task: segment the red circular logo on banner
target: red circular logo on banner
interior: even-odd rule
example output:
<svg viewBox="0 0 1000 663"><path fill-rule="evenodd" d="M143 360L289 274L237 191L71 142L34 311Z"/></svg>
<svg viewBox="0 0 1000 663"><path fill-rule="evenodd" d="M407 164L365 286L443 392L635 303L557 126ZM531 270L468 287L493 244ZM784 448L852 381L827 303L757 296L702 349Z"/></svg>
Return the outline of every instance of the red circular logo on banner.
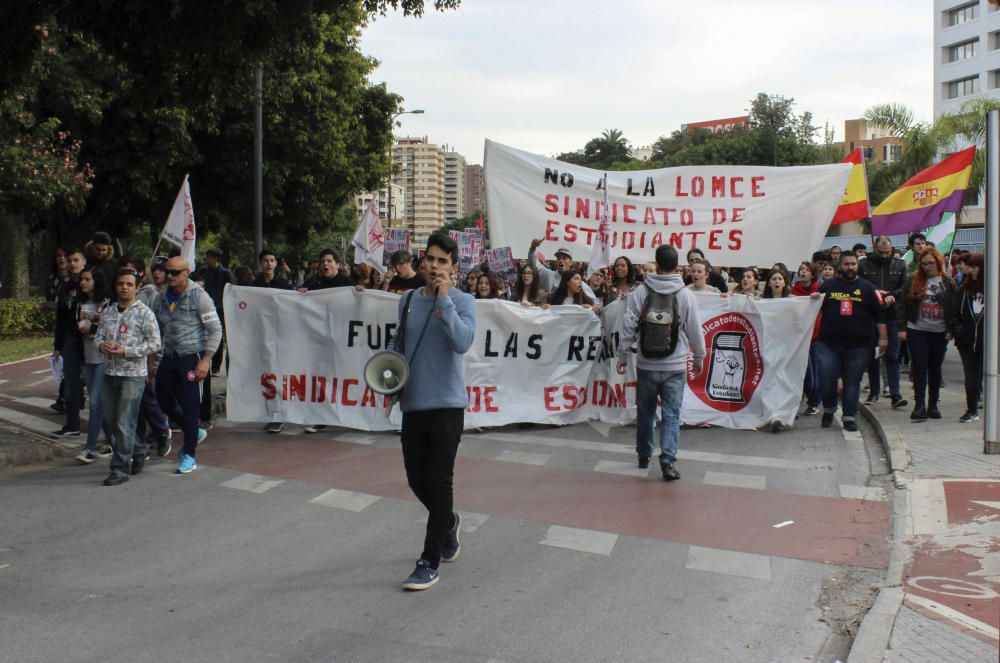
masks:
<svg viewBox="0 0 1000 663"><path fill-rule="evenodd" d="M242 310L244 310L247 308L247 304L245 301L241 301L238 303L238 307Z"/></svg>
<svg viewBox="0 0 1000 663"><path fill-rule="evenodd" d="M730 312L712 318L702 324L706 347L706 356L702 371L696 378L688 371L688 386L700 400L714 409L724 412L733 412L743 409L751 400L763 377L763 363L760 344L754 327L746 317L739 313Z"/></svg>

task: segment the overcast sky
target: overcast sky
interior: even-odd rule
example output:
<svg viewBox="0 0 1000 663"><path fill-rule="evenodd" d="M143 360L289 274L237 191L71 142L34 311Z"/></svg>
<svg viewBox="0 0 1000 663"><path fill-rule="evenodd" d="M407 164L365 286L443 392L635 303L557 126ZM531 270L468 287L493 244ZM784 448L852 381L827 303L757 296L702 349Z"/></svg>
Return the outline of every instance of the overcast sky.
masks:
<svg viewBox="0 0 1000 663"><path fill-rule="evenodd" d="M743 115L758 91L795 98L797 112L811 111L818 127L829 121L837 141L843 138L843 120L860 117L871 104L896 101L912 108L919 119L932 119L932 3L928 0L792 0L698 2L621 0L614 2L531 0L463 0L459 10L440 13L429 10L421 20L396 14L374 19L362 36L362 51L381 62L372 79L406 98L403 107L425 109L425 115L403 115L397 135L427 135L431 143L448 144L472 163L482 163L484 139L488 138L546 156L577 149L607 128L621 129L634 147L644 146L690 122Z"/></svg>

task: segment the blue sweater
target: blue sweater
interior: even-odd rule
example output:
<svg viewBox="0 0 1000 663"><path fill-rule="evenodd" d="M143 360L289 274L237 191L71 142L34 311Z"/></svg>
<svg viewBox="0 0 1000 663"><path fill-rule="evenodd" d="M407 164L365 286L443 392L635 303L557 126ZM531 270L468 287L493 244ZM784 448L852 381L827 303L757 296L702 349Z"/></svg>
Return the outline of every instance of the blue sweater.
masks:
<svg viewBox="0 0 1000 663"><path fill-rule="evenodd" d="M464 378L463 354L471 347L475 334L475 299L470 295L451 287L447 296L438 299L433 314L431 310L435 303L435 297L422 295L422 289L414 290L406 323L404 340L406 357L410 364L410 377L399 399L402 413L445 408L466 408L468 400ZM428 313L431 316L419 348L414 356L421 330L428 318ZM401 317L408 293L401 296L398 310Z"/></svg>

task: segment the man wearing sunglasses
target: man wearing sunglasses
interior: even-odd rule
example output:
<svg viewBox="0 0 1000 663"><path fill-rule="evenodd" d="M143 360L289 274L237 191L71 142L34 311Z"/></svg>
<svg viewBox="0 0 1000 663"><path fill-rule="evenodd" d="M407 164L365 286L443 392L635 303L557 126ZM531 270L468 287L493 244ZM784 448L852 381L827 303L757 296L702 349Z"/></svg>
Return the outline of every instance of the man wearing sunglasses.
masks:
<svg viewBox="0 0 1000 663"><path fill-rule="evenodd" d="M169 259L165 266L166 288L159 293L153 303L153 310L159 324L163 343L161 354L153 358L157 398L163 411L175 421L180 423L183 433L183 444L176 472L185 475L197 468L195 457L197 444L207 436L206 432L198 427L201 404L201 381L210 374L212 356L217 351L222 335L222 326L212 300L200 285L189 279L189 264L180 256Z"/></svg>

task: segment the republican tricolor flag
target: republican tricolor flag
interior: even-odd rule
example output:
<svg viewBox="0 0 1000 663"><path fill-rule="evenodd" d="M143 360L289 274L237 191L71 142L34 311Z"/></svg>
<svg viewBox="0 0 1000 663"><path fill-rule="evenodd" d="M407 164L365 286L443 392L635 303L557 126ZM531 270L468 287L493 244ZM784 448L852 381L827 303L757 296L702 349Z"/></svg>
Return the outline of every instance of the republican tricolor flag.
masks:
<svg viewBox="0 0 1000 663"><path fill-rule="evenodd" d="M842 160L841 163L852 163L853 167L849 176L844 194L832 220L830 225L837 225L866 218L870 215L870 210L864 160L862 149L858 148Z"/></svg>
<svg viewBox="0 0 1000 663"><path fill-rule="evenodd" d="M973 146L952 155L940 162L916 174L890 195L872 211L872 234L897 234L921 231L939 224L945 212L960 212L971 175L976 148Z"/></svg>

